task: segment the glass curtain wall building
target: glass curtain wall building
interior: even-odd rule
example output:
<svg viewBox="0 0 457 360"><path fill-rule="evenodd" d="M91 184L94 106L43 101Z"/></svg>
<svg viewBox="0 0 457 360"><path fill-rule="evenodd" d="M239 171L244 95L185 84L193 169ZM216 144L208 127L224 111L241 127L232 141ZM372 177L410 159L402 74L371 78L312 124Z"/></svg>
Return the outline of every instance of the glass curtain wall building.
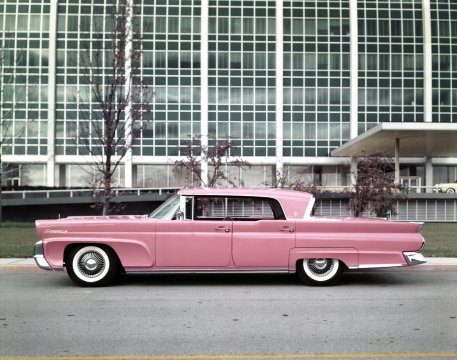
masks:
<svg viewBox="0 0 457 360"><path fill-rule="evenodd" d="M340 158L331 158L331 151L382 122L457 122L457 3L452 0L308 0L301 1L161 0L142 1L130 0L135 8L134 30L142 33L142 58L138 78L144 79L154 91L151 112L144 117L149 122L134 145L132 163L120 167L116 177L119 186L148 187L177 187L185 185L185 176L172 165L180 157L179 144L202 135L208 138L209 144L231 138L237 146L231 153L254 165L246 170L227 168L249 186L271 184L277 171L282 171L291 181L298 176L325 186L349 185L349 171ZM87 147L78 136L78 131L88 120L81 112L81 105L95 107L79 58L88 46L94 46L94 33L110 34L108 20L113 1L103 0L0 0L1 60L2 163L9 165L2 182L15 185L88 186L92 178ZM434 176L437 181L454 181L457 176L457 159L434 159ZM423 158L403 160L402 175L424 177ZM430 111L426 111L425 101L431 101Z"/></svg>

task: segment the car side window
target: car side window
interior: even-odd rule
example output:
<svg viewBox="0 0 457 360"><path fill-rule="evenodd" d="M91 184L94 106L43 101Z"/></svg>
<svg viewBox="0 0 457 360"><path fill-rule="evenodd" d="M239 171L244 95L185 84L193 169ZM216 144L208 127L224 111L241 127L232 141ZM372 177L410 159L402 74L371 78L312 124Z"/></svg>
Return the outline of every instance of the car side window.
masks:
<svg viewBox="0 0 457 360"><path fill-rule="evenodd" d="M226 198L222 197L195 197L194 200L194 220L223 220L226 216Z"/></svg>
<svg viewBox="0 0 457 360"><path fill-rule="evenodd" d="M238 198L228 198L227 207L227 216L239 220L251 220L270 219L274 219L274 215L270 205L265 199L254 198L244 197Z"/></svg>
<svg viewBox="0 0 457 360"><path fill-rule="evenodd" d="M246 221L269 220L276 220L285 219L284 214L281 207L277 201L273 199L269 199L250 197L195 197L194 202L193 211L189 210L186 211L186 218L189 218L189 214L193 213L193 220L223 220Z"/></svg>

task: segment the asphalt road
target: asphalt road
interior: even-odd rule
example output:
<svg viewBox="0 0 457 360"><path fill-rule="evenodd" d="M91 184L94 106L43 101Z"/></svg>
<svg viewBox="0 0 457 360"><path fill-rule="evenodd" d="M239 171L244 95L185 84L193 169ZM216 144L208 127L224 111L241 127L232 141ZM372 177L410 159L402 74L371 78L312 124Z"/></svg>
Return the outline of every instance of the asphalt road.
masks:
<svg viewBox="0 0 457 360"><path fill-rule="evenodd" d="M317 288L303 286L294 275L151 275L124 276L116 286L92 289L75 287L64 273L0 271L0 358L21 357L32 359L39 357L100 356L97 358L154 359L238 359L363 358L368 359L395 358L457 358L457 271L439 271L361 272L344 275L340 286Z"/></svg>

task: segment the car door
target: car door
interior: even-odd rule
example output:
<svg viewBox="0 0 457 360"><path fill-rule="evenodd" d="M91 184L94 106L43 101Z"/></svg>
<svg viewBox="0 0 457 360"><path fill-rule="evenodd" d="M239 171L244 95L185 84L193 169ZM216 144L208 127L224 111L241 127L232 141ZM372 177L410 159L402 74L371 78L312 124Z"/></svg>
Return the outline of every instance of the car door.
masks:
<svg viewBox="0 0 457 360"><path fill-rule="evenodd" d="M288 269L290 250L294 248L295 244L295 222L284 220L259 220L257 221L234 221L233 230L233 258L234 262L237 267L259 268L270 269Z"/></svg>
<svg viewBox="0 0 457 360"><path fill-rule="evenodd" d="M211 220L194 222L184 221L158 221L156 228L156 265L159 267L184 267L188 268L223 267L228 266L231 256L231 248L232 226L231 221L212 221Z"/></svg>
<svg viewBox="0 0 457 360"><path fill-rule="evenodd" d="M240 205L243 209L244 214L241 216L233 216L233 261L237 267L246 268L269 269L288 269L289 258L290 250L295 247L295 220L285 220L281 209L279 203L272 199L243 199ZM273 201L276 208L274 211L271 206ZM278 214L280 211L282 215Z"/></svg>
<svg viewBox="0 0 457 360"><path fill-rule="evenodd" d="M218 199L215 201L207 197L196 199L191 198L183 220L171 221L158 221L156 228L156 267L189 268L220 268L227 267L231 261L232 243L232 221L224 219L220 214L222 202Z"/></svg>

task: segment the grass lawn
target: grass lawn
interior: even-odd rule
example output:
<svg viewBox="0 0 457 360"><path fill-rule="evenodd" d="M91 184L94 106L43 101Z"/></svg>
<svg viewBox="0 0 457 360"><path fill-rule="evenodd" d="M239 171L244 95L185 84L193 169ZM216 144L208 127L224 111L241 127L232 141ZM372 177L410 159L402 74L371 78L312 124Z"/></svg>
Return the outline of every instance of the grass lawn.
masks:
<svg viewBox="0 0 457 360"><path fill-rule="evenodd" d="M38 240L33 223L4 223L0 225L0 257L29 257L33 256L33 247L36 241ZM426 223L422 229L421 232L426 240L426 242L423 254L428 257L457 257L457 223Z"/></svg>
<svg viewBox="0 0 457 360"><path fill-rule="evenodd" d="M420 233L425 237L425 246L423 252L424 256L429 257L457 257L457 223L425 223Z"/></svg>
<svg viewBox="0 0 457 360"><path fill-rule="evenodd" d="M33 256L34 245L38 239L35 229L34 223L2 223L0 226L0 258L9 257L29 257Z"/></svg>

